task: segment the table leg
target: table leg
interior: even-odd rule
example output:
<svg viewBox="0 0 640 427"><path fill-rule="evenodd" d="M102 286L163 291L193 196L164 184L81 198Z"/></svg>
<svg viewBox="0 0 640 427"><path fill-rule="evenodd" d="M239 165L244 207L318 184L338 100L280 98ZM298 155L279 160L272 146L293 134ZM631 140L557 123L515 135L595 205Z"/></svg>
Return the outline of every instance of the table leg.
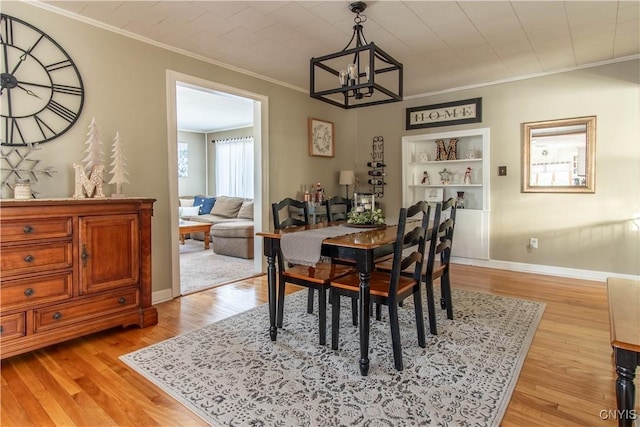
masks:
<svg viewBox="0 0 640 427"><path fill-rule="evenodd" d="M368 251L360 251L356 256L356 267L359 273L360 284L359 295L359 321L360 343L360 358L359 362L360 370L362 376L367 376L370 362L369 357L370 319L370 277L373 266L373 254Z"/></svg>
<svg viewBox="0 0 640 427"><path fill-rule="evenodd" d="M618 423L619 427L633 427L633 421L637 419L639 415L634 411L635 397L635 387L634 382L636 367L640 361L638 353L620 348L614 347L617 377L616 384L617 411Z"/></svg>
<svg viewBox="0 0 640 427"><path fill-rule="evenodd" d="M179 241L181 245L184 245L185 243L185 234L180 234L179 237Z"/></svg>
<svg viewBox="0 0 640 427"><path fill-rule="evenodd" d="M276 316L277 306L276 283L276 268L275 264L277 251L274 244L273 239L265 238L264 245L264 251L267 261L268 294L270 326L269 331L271 340L276 342L277 335Z"/></svg>
<svg viewBox="0 0 640 427"><path fill-rule="evenodd" d="M210 247L210 233L208 232L204 232L204 246L205 250L208 250Z"/></svg>

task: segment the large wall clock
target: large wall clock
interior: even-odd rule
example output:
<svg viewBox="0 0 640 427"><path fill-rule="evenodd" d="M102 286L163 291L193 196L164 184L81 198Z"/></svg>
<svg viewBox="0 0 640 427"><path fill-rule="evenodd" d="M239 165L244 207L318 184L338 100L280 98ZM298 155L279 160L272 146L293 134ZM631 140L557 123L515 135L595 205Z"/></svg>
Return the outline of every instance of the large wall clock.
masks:
<svg viewBox="0 0 640 427"><path fill-rule="evenodd" d="M1 119L0 142L2 146L29 146L50 141L65 133L76 123L82 110L84 102L84 88L80 74L74 62L61 46L49 36L32 25L14 17L0 13L0 35L2 66L0 94Z"/></svg>

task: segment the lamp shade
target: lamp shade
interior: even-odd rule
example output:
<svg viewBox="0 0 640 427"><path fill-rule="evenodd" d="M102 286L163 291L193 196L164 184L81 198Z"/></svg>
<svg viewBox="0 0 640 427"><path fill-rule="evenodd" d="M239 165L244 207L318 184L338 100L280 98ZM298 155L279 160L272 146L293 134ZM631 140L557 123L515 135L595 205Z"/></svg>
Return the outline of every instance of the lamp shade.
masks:
<svg viewBox="0 0 640 427"><path fill-rule="evenodd" d="M355 176L354 171L350 170L342 170L341 172L340 170L339 181L339 185L354 185L355 181Z"/></svg>

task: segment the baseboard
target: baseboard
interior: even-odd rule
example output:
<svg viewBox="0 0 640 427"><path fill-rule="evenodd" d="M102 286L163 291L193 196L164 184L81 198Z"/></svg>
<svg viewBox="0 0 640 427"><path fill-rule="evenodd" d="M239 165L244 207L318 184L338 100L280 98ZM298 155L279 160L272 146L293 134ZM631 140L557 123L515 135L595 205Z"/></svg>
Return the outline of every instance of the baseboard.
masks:
<svg viewBox="0 0 640 427"><path fill-rule="evenodd" d="M156 291L152 293L152 304L156 304L171 300L173 299L173 293L172 289L163 289L165 290Z"/></svg>
<svg viewBox="0 0 640 427"><path fill-rule="evenodd" d="M640 276L609 272L597 271L533 264L494 260L470 259L471 258L452 257L450 262L460 264L514 271L539 274L588 280L605 282L608 277L624 278L635 280L640 280Z"/></svg>

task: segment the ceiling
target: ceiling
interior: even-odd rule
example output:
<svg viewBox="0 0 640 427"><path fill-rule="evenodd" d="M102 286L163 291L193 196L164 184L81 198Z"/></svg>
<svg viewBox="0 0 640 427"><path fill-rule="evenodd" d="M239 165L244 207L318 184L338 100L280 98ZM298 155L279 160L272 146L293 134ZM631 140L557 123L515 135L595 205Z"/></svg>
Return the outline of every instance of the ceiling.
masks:
<svg viewBox="0 0 640 427"><path fill-rule="evenodd" d="M373 42L404 64L404 98L412 97L566 70L638 55L640 51L640 1L368 1L365 13L364 34L369 42ZM41 1L49 7L59 8L88 19L95 24L193 54L200 58L266 79L308 93L310 58L342 50L351 38L354 14L348 10L349 1Z"/></svg>

